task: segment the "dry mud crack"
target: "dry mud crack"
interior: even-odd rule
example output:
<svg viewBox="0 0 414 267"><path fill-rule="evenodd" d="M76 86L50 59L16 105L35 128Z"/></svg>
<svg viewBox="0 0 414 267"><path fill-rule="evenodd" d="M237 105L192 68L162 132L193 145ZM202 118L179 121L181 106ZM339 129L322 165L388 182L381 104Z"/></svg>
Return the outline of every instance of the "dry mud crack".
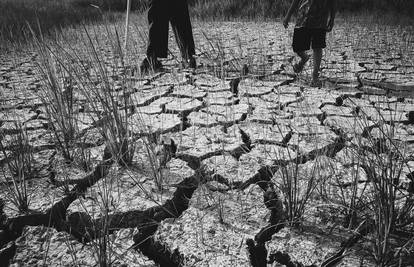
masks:
<svg viewBox="0 0 414 267"><path fill-rule="evenodd" d="M307 73L294 78L289 68L288 39L284 37L278 45L270 45L274 36L260 36L260 43L251 37L254 30L236 23L225 23L209 35L222 41L224 55L221 74L217 72L217 56L201 35L195 34L200 46L199 61L200 67L194 72L178 69L173 57L165 60L166 71L159 74L131 78L126 85L119 82L128 67L114 66L115 53L108 49L103 55L106 66L113 72L110 87L116 94L118 110L124 112L135 148L130 167L121 166L114 162L100 127L105 122L104 109L75 90L76 122L79 129L76 145L87 151L90 167L66 163L53 134L53 120L48 117L47 108L50 103L43 103L40 96L45 85L34 66L38 58L34 52L16 53L18 63L3 54L0 72L0 83L2 98L0 118L1 148L0 163L4 170L17 156L13 136L18 135L20 126L26 131L39 173L27 183L32 199L27 215L15 210L7 186L12 184L10 173L4 171L0 189L5 205L0 208L0 259L16 265L70 265L73 260L79 265L92 266L96 264L96 244L108 236L113 265L146 266L265 266L276 262L288 266L333 266L338 263L353 267L365 257L357 251L371 230L372 221L364 221L352 232L343 227L332 227L333 237L309 234L313 231L328 231L328 226L302 232L287 224L281 170L298 168L301 177L306 178L314 166L318 166L318 177L326 183L324 188L333 199L352 185L355 150L368 154L393 153L395 146L402 146L407 155L398 186L403 194L414 193L414 157L414 102L413 98L414 64L407 59L414 54L402 55L380 51L369 57L359 49L340 46L341 37L332 38L323 71L324 84L322 88L310 88L305 80ZM335 218L320 218L321 199L312 199L302 227L317 225L324 220L337 225ZM164 179L156 180L146 148L148 144L168 153L158 171ZM362 187L375 182L375 169L362 165L358 182ZM240 76L241 62L249 62L249 73ZM384 131L392 132L392 143L383 142ZM272 60L255 51L262 44ZM110 198L103 200L101 191L109 185ZM169 144L159 142L172 139L176 146L172 151ZM103 201L109 203L103 214L99 204ZM342 34L349 28L345 25L337 27ZM239 45L245 49L236 55L234 51ZM272 24L263 23L262 27L267 30ZM232 37L223 41L223 35Z"/></svg>

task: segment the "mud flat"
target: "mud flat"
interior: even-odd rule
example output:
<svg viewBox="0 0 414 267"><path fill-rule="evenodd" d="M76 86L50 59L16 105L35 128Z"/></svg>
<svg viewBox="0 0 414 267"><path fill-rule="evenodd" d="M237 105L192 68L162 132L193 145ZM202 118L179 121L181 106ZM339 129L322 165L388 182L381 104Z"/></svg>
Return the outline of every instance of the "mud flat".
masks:
<svg viewBox="0 0 414 267"><path fill-rule="evenodd" d="M275 23L232 22L214 23L198 22L194 28L199 66L196 71L180 69L174 56L163 61L165 68L162 73L140 76L131 70L143 55L130 55L123 66L110 38L102 32L99 53L108 71L109 88L115 93L119 113L124 112L134 149L131 164L122 167L111 156L103 128L105 108L91 101L78 85L73 88L74 117L80 137L73 146L82 152L71 163L65 160L51 125L56 122L49 116L43 92L46 85L37 65L42 58L36 50L13 51L1 56L0 81L0 139L2 143L0 158L2 169L0 192L4 204L0 218L0 257L14 266L63 265L95 266L102 253L113 266L280 266L328 266L338 261L343 266L375 266L375 261L369 254L375 236L369 211L382 165L371 164L391 155L398 168L396 209L412 207L404 214L413 220L412 197L414 190L414 45L412 35L401 34L410 30L385 25L382 32L374 28L341 20L330 37L323 65L321 89L308 87L311 65L297 77L291 70L292 55L289 36ZM8 166L17 157L15 142L21 128L25 129L36 173L25 181L30 202L28 211L20 212L13 203L13 179ZM289 179L296 179L297 202L304 205L297 222L289 221L288 192ZM406 218L406 225L400 227L390 243L390 250L409 244L404 233L412 237L414 223ZM87 54L83 59L90 66L91 79L101 86ZM401 256L406 265L413 264L412 250ZM88 155L87 165L83 164L81 155ZM359 214L349 214L351 208L358 209ZM177 55L177 48L173 46L171 53ZM136 31L133 35L143 45ZM249 72L240 73L245 65ZM70 80L62 74L62 82Z"/></svg>

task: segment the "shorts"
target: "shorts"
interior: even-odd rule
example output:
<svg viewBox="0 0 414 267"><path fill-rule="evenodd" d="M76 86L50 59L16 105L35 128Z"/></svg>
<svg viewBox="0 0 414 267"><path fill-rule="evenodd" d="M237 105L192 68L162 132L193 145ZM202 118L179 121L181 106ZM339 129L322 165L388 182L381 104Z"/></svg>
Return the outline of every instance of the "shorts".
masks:
<svg viewBox="0 0 414 267"><path fill-rule="evenodd" d="M308 28L302 27L304 28L296 28L294 29L293 40L293 45L292 43L293 51L296 52L306 51L309 50L311 46L312 48L313 49L321 49L326 47L326 29L316 28Z"/></svg>

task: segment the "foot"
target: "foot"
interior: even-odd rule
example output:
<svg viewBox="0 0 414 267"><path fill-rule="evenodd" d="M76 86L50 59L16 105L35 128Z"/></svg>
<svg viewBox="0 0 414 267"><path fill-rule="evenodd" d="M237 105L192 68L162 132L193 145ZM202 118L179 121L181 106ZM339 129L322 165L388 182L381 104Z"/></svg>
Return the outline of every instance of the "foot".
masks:
<svg viewBox="0 0 414 267"><path fill-rule="evenodd" d="M183 67L183 68L188 69L186 68L196 69L197 66L195 58L192 56L190 56L189 59L183 59L182 63Z"/></svg>
<svg viewBox="0 0 414 267"><path fill-rule="evenodd" d="M140 69L141 73L147 73L152 72L150 71L156 72L160 71L162 69L162 65L160 61L158 59L150 57L146 57L142 62L140 66Z"/></svg>
<svg viewBox="0 0 414 267"><path fill-rule="evenodd" d="M310 58L307 54L305 57L301 58L301 60L297 63L293 65L293 69L295 73L298 73L302 72L303 69L305 65L309 59Z"/></svg>

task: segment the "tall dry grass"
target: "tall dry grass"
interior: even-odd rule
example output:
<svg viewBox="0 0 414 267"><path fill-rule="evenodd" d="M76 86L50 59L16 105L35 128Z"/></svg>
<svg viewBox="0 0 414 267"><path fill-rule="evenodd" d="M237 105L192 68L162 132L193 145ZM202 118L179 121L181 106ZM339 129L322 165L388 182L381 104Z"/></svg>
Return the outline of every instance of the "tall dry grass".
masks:
<svg viewBox="0 0 414 267"><path fill-rule="evenodd" d="M8 159L6 169L4 166L1 168L2 172L1 182L7 190L8 194L6 198L13 204L18 211L23 213L28 212L31 199L28 188L28 180L32 179L35 173L34 158L34 154L32 146L31 146L26 128L21 124L16 122L13 127L17 132L17 134L7 137L0 131L0 153L2 153L6 159Z"/></svg>
<svg viewBox="0 0 414 267"><path fill-rule="evenodd" d="M70 1L42 0L35 1L25 0L0 0L0 7L1 12L0 21L0 41L14 40L14 41L27 39L30 35L30 31L27 25L31 25L33 29L41 29L45 33L50 33L57 29L64 26L76 24L88 20L95 20L100 18L101 14L97 9L92 7L84 8L74 8Z"/></svg>

